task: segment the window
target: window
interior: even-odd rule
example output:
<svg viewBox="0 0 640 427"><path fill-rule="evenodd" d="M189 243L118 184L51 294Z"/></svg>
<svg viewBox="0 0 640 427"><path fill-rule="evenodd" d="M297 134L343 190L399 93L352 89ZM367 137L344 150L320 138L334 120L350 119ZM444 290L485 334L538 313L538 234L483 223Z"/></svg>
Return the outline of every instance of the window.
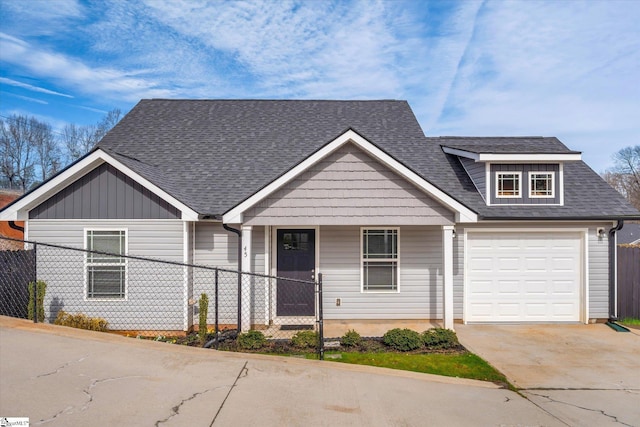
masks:
<svg viewBox="0 0 640 427"><path fill-rule="evenodd" d="M90 299L126 299L126 269L127 265L126 258L118 256L86 252L86 296ZM86 230L86 250L103 252L120 255L126 255L126 230Z"/></svg>
<svg viewBox="0 0 640 427"><path fill-rule="evenodd" d="M398 291L398 229L362 229L362 290L365 292L389 292Z"/></svg>
<svg viewBox="0 0 640 427"><path fill-rule="evenodd" d="M497 197L500 198L513 198L521 196L521 172L497 172L496 175Z"/></svg>
<svg viewBox="0 0 640 427"><path fill-rule="evenodd" d="M529 172L529 183L530 181L529 197L533 198L540 197L554 197L554 176L553 172Z"/></svg>

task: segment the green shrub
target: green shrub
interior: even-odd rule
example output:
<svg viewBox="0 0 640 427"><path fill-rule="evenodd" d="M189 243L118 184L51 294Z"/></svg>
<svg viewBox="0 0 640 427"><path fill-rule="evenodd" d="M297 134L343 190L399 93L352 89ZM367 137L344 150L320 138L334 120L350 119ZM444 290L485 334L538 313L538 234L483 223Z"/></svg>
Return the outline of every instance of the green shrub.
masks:
<svg viewBox="0 0 640 427"><path fill-rule="evenodd" d="M386 332L383 337L383 343L392 348L399 351L411 351L420 348L423 344L420 334L418 332L408 329L395 328Z"/></svg>
<svg viewBox="0 0 640 427"><path fill-rule="evenodd" d="M81 329L103 332L108 331L108 322L102 318L93 318L81 313L73 314L69 314L62 310L60 310L53 324Z"/></svg>
<svg viewBox="0 0 640 427"><path fill-rule="evenodd" d="M32 320L34 319L34 297L37 302L37 318L38 322L44 322L45 317L44 304L44 300L46 289L47 284L43 281L38 280L35 285L36 290L34 290L34 283L29 281L28 288L29 298L27 310L28 310L28 318Z"/></svg>
<svg viewBox="0 0 640 427"><path fill-rule="evenodd" d="M261 331L251 330L245 333L241 333L237 338L238 346L243 349L260 349L266 345L267 341L264 335Z"/></svg>
<svg viewBox="0 0 640 427"><path fill-rule="evenodd" d="M362 339L362 338L359 333L354 330L349 330L341 337L340 342L342 346L348 347L352 347L357 346L361 343Z"/></svg>
<svg viewBox="0 0 640 427"><path fill-rule="evenodd" d="M208 303L208 297L206 293L202 293L199 302L199 326L198 333L201 343L204 344L206 340L207 332Z"/></svg>
<svg viewBox="0 0 640 427"><path fill-rule="evenodd" d="M425 346L429 348L453 348L459 346L459 342L455 333L455 332L449 329L439 328L435 328L424 331L422 335L422 339Z"/></svg>
<svg viewBox="0 0 640 427"><path fill-rule="evenodd" d="M318 346L318 339L319 341L318 335L315 331L306 330L304 331L299 331L292 337L291 341L294 346L302 349L309 348L314 348Z"/></svg>

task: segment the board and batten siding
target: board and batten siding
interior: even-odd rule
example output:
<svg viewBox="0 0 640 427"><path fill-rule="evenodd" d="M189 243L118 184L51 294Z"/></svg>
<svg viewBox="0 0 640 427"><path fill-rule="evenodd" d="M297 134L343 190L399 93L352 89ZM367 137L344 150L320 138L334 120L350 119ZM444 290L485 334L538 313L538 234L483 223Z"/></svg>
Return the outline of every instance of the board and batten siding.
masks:
<svg viewBox="0 0 640 427"><path fill-rule="evenodd" d="M37 261L38 279L46 281L45 309L47 320L53 322L59 309L71 313L83 313L92 317L101 317L107 320L111 329L120 330L184 330L184 295L185 267L132 259L127 259L127 300L94 300L85 298L85 252L55 248L39 245ZM128 255L147 257L183 263L183 222L173 220L116 221L86 220L29 220L28 225L29 240L79 248L85 248L85 229L126 230Z"/></svg>
<svg viewBox="0 0 640 427"><path fill-rule="evenodd" d="M400 292L380 293L361 293L361 268L360 227L338 226L322 226L320 230L320 270L323 275L324 315L326 319L442 319L442 229L438 227L418 227L406 226L400 227L400 244L399 248L400 264ZM338 298L342 301L339 307L335 304Z"/></svg>
<svg viewBox="0 0 640 427"><path fill-rule="evenodd" d="M480 195L485 199L486 197L486 167L484 162L475 162L474 160L462 157L457 157L476 187Z"/></svg>
<svg viewBox="0 0 640 427"><path fill-rule="evenodd" d="M454 221L454 213L429 196L399 175L364 152L353 144L346 144L255 205L244 213L244 225L277 225L300 226L335 225L394 225L452 225Z"/></svg>
<svg viewBox="0 0 640 427"><path fill-rule="evenodd" d="M180 219L181 215L178 209L168 203L111 165L104 163L86 174L33 209L29 213L29 219Z"/></svg>
<svg viewBox="0 0 640 427"><path fill-rule="evenodd" d="M560 204L560 194L563 190L560 185L560 168L558 164L490 164L490 179L491 183L489 195L490 194L491 205L506 204L530 204L534 205L541 204ZM521 197L497 198L496 176L496 172L521 172ZM555 192L554 197L535 197L533 198L529 197L530 184L529 179L529 172L554 172L554 186Z"/></svg>
<svg viewBox="0 0 640 427"><path fill-rule="evenodd" d="M194 264L219 268L224 270L219 272L219 323L224 324L237 324L237 251L238 239L237 235L224 229L221 223L213 222L195 223L193 254ZM243 279L243 285L252 287L248 291L251 295L252 323L264 324L267 316L265 312L267 290L265 278L261 277ZM206 293L209 299L208 324L214 324L215 314L213 309L215 290L215 274L213 270L195 268L193 290L195 299L199 299L202 293ZM251 261L252 271L263 275L265 271L265 242L264 227L252 227L252 254ZM198 306L194 310L194 323L198 325Z"/></svg>
<svg viewBox="0 0 640 427"><path fill-rule="evenodd" d="M459 225L456 231L457 236L454 240L454 319L463 319L464 301L464 244L463 233L484 228L504 228L506 232L511 228L536 230L542 228L546 230L552 230L556 227L559 233L569 228L581 228L588 229L588 263L589 295L589 308L588 319L599 319L608 318L609 281L608 234L602 238L597 237L597 227L604 227L607 231L613 225L609 222L599 223L569 223L554 227L548 224L537 223L533 224L520 223L467 226L463 227Z"/></svg>

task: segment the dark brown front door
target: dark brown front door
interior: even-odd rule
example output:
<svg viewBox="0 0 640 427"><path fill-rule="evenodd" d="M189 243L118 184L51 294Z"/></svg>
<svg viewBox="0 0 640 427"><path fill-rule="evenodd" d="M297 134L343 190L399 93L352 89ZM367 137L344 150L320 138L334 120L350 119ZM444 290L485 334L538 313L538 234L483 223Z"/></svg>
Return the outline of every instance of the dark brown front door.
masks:
<svg viewBox="0 0 640 427"><path fill-rule="evenodd" d="M307 281L313 281L315 277L315 230L305 229L278 229L277 234L277 274L279 278L277 284L277 316L315 316L315 285L311 283L304 283L289 281L281 278L288 278Z"/></svg>

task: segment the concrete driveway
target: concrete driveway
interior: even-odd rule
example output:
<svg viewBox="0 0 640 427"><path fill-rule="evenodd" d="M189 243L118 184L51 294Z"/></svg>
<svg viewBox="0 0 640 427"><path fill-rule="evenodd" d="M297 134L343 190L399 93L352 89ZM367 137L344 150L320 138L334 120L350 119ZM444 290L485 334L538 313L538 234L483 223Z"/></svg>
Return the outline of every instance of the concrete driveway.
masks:
<svg viewBox="0 0 640 427"><path fill-rule="evenodd" d="M616 332L604 324L588 325L456 325L456 331L461 342L471 351L479 355L505 374L511 383L520 389L521 393L547 412L571 426L595 426L618 425L640 426L640 331L636 330L629 333Z"/></svg>
<svg viewBox="0 0 640 427"><path fill-rule="evenodd" d="M330 362L313 361L291 358L229 353L123 337L0 317L0 417L29 417L31 425L62 426L118 425L129 426L460 426L563 426L561 422L518 394L489 383Z"/></svg>

